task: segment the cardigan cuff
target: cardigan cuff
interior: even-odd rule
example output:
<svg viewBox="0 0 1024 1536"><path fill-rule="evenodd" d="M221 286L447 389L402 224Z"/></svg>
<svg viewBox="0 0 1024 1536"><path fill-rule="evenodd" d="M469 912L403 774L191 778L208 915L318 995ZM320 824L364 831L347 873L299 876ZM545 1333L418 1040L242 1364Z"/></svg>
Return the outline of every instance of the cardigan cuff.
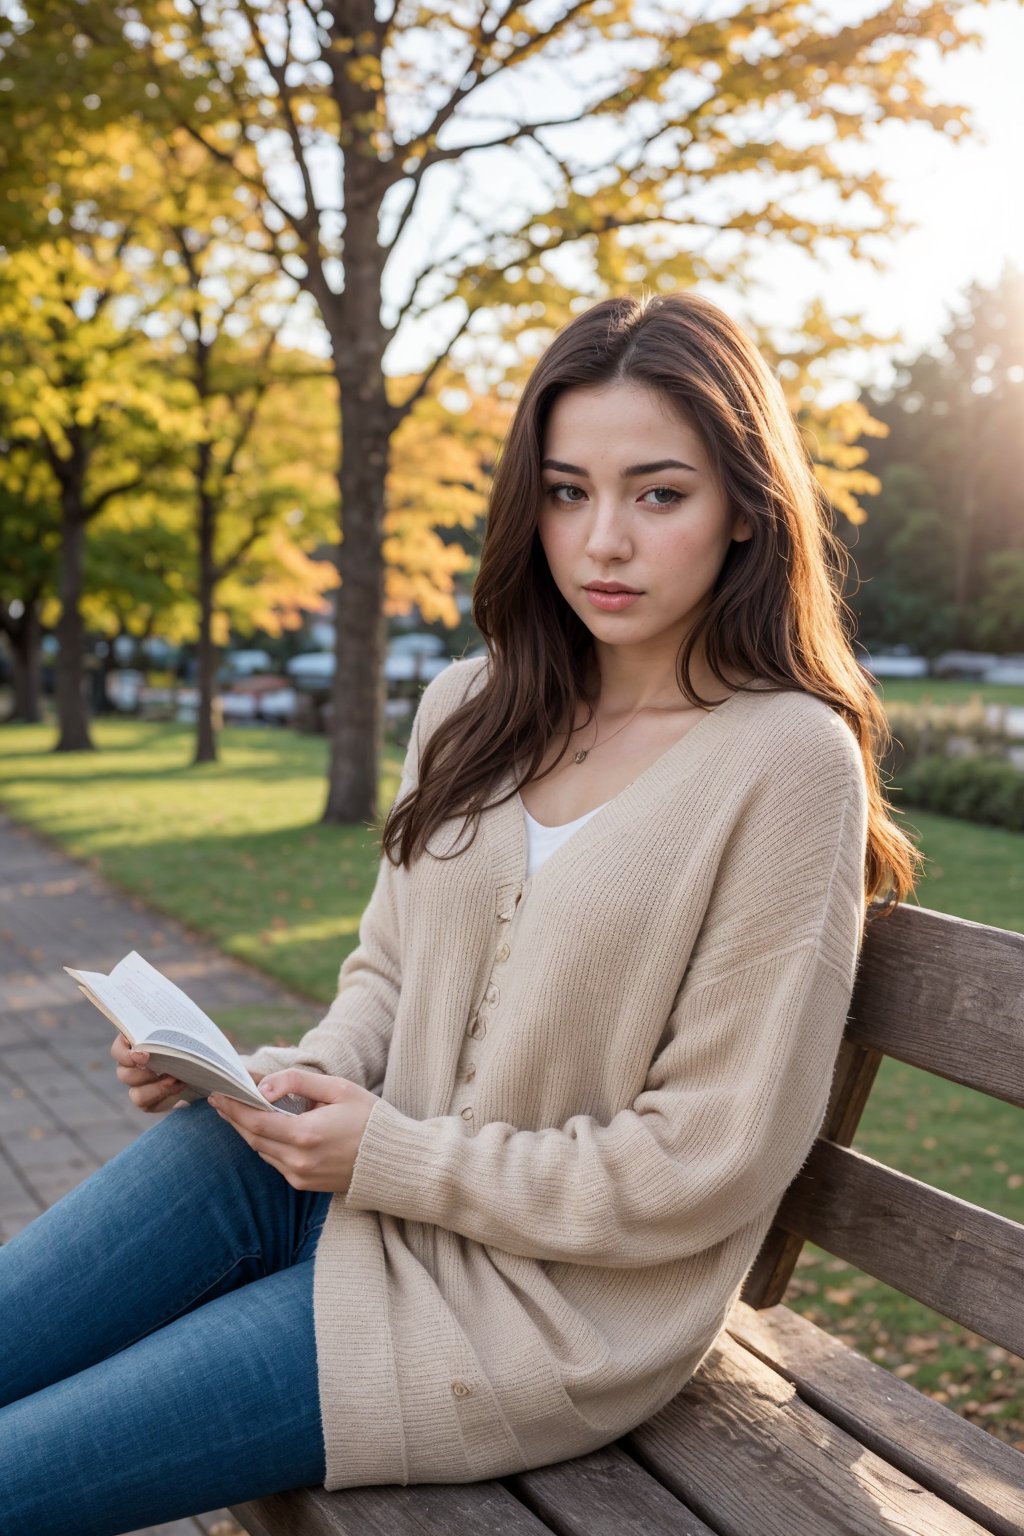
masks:
<svg viewBox="0 0 1024 1536"><path fill-rule="evenodd" d="M461 1139L466 1136L459 1121L420 1121L405 1115L387 1100L379 1099L372 1107L362 1134L345 1200L348 1208L380 1212L415 1221L436 1222L439 1206L437 1176L441 1171L446 1128Z"/></svg>

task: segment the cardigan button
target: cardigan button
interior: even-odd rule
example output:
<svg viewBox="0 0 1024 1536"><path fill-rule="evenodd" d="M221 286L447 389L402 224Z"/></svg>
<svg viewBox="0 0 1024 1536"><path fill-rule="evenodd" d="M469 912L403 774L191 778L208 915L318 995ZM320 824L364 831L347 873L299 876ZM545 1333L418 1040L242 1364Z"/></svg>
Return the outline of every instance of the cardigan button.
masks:
<svg viewBox="0 0 1024 1536"><path fill-rule="evenodd" d="M472 1081L475 1077L477 1068L475 1064L470 1064L466 1070L462 1074L462 1080L467 1082Z"/></svg>
<svg viewBox="0 0 1024 1536"><path fill-rule="evenodd" d="M466 1105L460 1112L461 1117L467 1121L472 1120L474 1111L472 1106Z"/></svg>
<svg viewBox="0 0 1024 1536"><path fill-rule="evenodd" d="M451 1389L454 1395L458 1397L465 1397L472 1394L472 1388L461 1380L454 1380L451 1384Z"/></svg>
<svg viewBox="0 0 1024 1536"><path fill-rule="evenodd" d="M500 962L508 959L511 952L508 944L504 943L496 950L495 959Z"/></svg>
<svg viewBox="0 0 1024 1536"><path fill-rule="evenodd" d="M476 1039L480 1039L484 1037L486 1033L486 1023L482 1017L477 1016L472 1025L467 1032L470 1037Z"/></svg>
<svg viewBox="0 0 1024 1536"><path fill-rule="evenodd" d="M497 1005L500 995L498 987L492 982L488 987L485 994L486 1001L493 1007Z"/></svg>

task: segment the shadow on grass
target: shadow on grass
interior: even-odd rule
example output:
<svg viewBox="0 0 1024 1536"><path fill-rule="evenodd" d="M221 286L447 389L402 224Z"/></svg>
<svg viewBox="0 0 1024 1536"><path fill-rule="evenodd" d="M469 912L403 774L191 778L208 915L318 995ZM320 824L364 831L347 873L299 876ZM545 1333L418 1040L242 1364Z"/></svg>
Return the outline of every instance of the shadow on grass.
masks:
<svg viewBox="0 0 1024 1536"><path fill-rule="evenodd" d="M339 966L358 941L359 921L372 893L379 861L376 833L367 826L296 826L240 833L199 831L190 834L167 823L148 829L141 841L94 845L90 861L113 886L141 898L233 956L274 977L304 997L327 1004L335 994Z"/></svg>
<svg viewBox="0 0 1024 1536"><path fill-rule="evenodd" d="M193 761L194 737L189 727L169 723L115 721L94 731L95 750L82 753L55 752L56 733L39 726L13 726L0 732L0 779L13 791L38 783L41 776L48 785L65 786L192 779L204 785L242 774L258 782L311 778L323 780L325 798L330 743L325 737L300 734L291 730L227 728L218 733L218 760L199 764ZM406 744L404 737L388 732L383 743L382 771L386 778L392 771L396 780ZM126 770L121 764L125 757L150 759ZM52 739L44 743L39 739L44 729Z"/></svg>

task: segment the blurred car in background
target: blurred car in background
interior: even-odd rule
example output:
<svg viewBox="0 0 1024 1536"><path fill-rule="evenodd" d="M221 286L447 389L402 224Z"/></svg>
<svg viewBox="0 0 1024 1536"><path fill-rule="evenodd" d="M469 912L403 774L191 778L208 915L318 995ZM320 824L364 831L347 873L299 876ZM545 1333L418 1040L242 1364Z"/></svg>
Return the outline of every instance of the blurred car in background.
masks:
<svg viewBox="0 0 1024 1536"><path fill-rule="evenodd" d="M874 678L912 678L927 677L929 673L929 663L926 657L912 653L909 646L897 645L871 655L862 651L858 658L862 666Z"/></svg>

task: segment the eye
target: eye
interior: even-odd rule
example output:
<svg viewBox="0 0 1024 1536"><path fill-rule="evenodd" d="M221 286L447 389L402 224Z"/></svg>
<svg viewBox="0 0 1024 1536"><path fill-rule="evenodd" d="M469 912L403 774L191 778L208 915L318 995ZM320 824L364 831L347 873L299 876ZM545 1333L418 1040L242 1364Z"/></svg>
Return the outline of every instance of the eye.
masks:
<svg viewBox="0 0 1024 1536"><path fill-rule="evenodd" d="M667 499L654 502L653 506L664 507L669 507L685 499L684 494L669 486L657 486L644 493L645 496L661 494L665 495Z"/></svg>
<svg viewBox="0 0 1024 1536"><path fill-rule="evenodd" d="M545 494L551 499L562 504L575 504L578 498L574 497L564 499L557 494L562 491L579 492L581 498L586 496L581 487L568 483L557 483L547 487Z"/></svg>

